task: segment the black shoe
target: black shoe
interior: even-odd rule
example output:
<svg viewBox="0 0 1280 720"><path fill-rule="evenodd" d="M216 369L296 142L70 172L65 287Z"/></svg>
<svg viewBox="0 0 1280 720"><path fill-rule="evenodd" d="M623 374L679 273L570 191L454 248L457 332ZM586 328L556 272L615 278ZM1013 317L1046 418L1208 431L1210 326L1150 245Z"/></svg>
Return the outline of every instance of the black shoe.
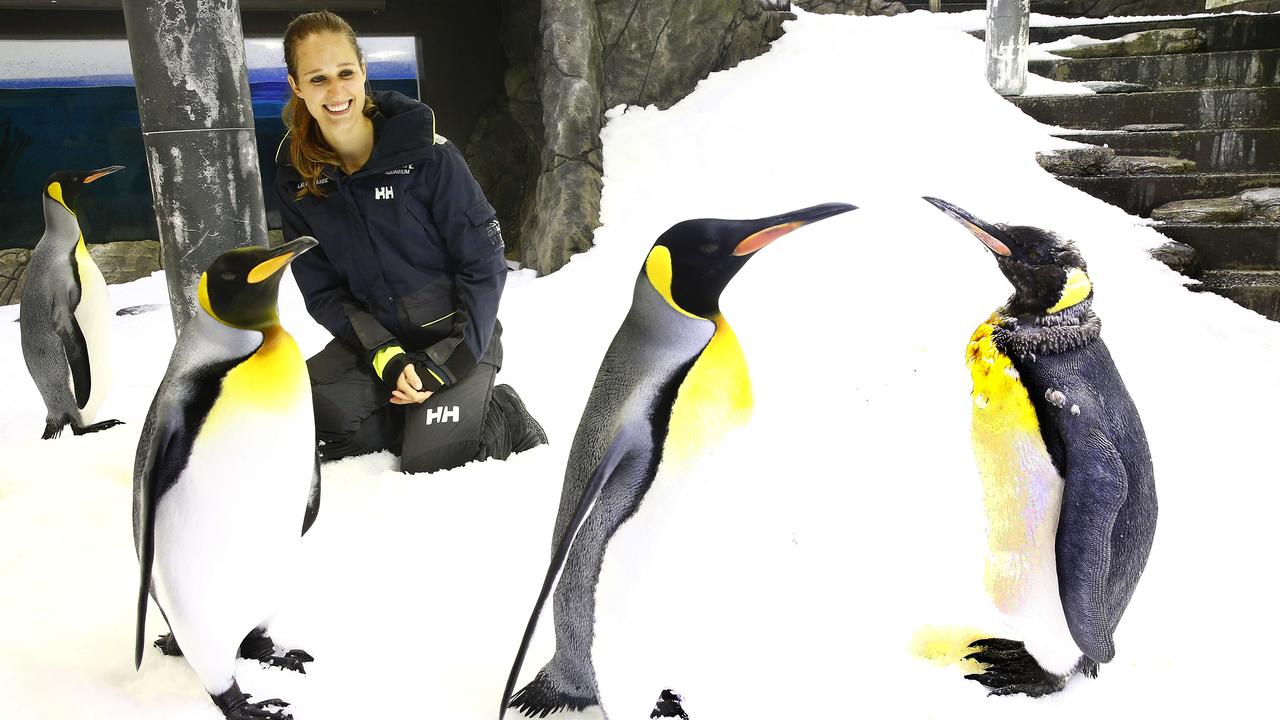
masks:
<svg viewBox="0 0 1280 720"><path fill-rule="evenodd" d="M522 452L531 448L548 443L547 435L541 425L530 413L515 390L507 385L503 384L495 386L494 393L505 407L513 454Z"/></svg>

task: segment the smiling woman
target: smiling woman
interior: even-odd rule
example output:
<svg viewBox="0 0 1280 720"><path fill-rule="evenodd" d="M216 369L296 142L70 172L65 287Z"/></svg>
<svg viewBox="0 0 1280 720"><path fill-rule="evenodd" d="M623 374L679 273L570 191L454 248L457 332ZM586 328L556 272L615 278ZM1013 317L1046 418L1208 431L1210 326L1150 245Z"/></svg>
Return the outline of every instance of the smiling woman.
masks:
<svg viewBox="0 0 1280 720"><path fill-rule="evenodd" d="M336 338L308 363L312 381L320 455L328 460L385 449L402 452L402 469L415 472L438 470L492 457L501 459L547 441L543 432L511 387L493 384L502 358L497 310L506 275L503 240L496 215L454 145L435 133L435 115L428 106L395 92L368 92L365 58L350 26L333 12L315 12L294 19L283 40L291 96L283 114L289 133L277 153L276 189L285 240L311 234L321 245L292 267L310 314Z"/></svg>

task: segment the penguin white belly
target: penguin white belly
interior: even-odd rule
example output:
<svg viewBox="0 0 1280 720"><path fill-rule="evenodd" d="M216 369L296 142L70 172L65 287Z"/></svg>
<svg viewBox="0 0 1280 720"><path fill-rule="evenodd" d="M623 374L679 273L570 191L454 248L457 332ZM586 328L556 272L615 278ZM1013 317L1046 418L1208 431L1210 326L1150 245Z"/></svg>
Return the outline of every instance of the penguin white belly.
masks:
<svg viewBox="0 0 1280 720"><path fill-rule="evenodd" d="M73 313L85 339L90 368L91 387L88 402L80 412L82 424L92 424L99 408L111 389L113 377L112 351L110 341L111 319L111 309L106 282L81 241L76 250L77 269L81 291L80 301Z"/></svg>
<svg viewBox="0 0 1280 720"><path fill-rule="evenodd" d="M1052 461L1041 435L1037 416L1026 389L1008 357L998 351L990 339L991 326L982 325L969 345L969 366L974 380L972 438L983 486L989 554L983 583L997 608L1020 636L1028 650L1045 670L1060 675L1070 673L1082 654L1070 633L1061 604L1056 565L1056 538L1064 483Z"/></svg>
<svg viewBox="0 0 1280 720"><path fill-rule="evenodd" d="M221 393L199 431L181 478L158 501L155 523L155 585L159 601L182 650L208 691L217 695L232 683L236 648L248 632L269 620L276 609L279 585L300 547L302 523L314 472L314 421L306 370L292 340L281 331L283 351L260 353L227 374Z"/></svg>
<svg viewBox="0 0 1280 720"><path fill-rule="evenodd" d="M717 315L715 333L683 381L673 406L658 471L631 519L618 528L605 549L597 590L596 629L592 652L601 706L612 719L647 718L663 689L688 694L686 709L696 706L699 719L742 717L733 711L734 697L750 696L736 688L724 694L708 680L707 665L721 664L734 643L750 635L716 622L727 596L724 585L736 585L743 569L737 557L743 548L729 546L719 521L725 507L725 483L733 483L731 472L717 471L725 458L714 452L732 431L744 425L751 415L752 397L745 359L729 325Z"/></svg>
<svg viewBox="0 0 1280 720"><path fill-rule="evenodd" d="M696 612L697 598L689 597L689 574L680 567L680 548L701 533L689 534L697 525L686 518L688 507L682 500L690 483L698 480L687 471L661 468L634 515L615 532L604 552L596 594L596 624L592 652L601 706L610 718L647 718L663 689L684 692L685 663L697 659L690 654L689 637L681 628ZM708 527L702 532L715 532Z"/></svg>

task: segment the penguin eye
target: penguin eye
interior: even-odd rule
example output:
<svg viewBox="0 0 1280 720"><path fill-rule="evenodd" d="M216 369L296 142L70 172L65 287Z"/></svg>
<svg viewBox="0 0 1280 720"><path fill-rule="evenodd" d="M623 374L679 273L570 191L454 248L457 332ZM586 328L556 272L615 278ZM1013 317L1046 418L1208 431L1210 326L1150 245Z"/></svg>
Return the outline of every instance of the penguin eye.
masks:
<svg viewBox="0 0 1280 720"><path fill-rule="evenodd" d="M706 243L699 246L698 250L703 254L709 256L714 255L720 247L714 243Z"/></svg>
<svg viewBox="0 0 1280 720"><path fill-rule="evenodd" d="M1033 261L1038 262L1043 258L1043 254L1037 249L1030 249L1027 254L1028 258Z"/></svg>
<svg viewBox="0 0 1280 720"><path fill-rule="evenodd" d="M233 281L236 277L236 273L228 271L221 274L221 279L225 281Z"/></svg>

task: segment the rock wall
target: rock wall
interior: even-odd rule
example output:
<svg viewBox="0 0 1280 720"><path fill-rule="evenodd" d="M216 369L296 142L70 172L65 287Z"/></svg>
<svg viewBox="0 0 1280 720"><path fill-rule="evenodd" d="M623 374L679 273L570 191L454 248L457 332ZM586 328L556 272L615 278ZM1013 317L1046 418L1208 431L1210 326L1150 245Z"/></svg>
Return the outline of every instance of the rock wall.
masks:
<svg viewBox="0 0 1280 720"><path fill-rule="evenodd" d="M781 33L781 23L789 14L766 9L759 0L503 0L502 40L509 64L505 77L507 98L483 117L467 148L468 163L498 212L508 244L508 256L544 273L556 271L575 254L589 249L598 218L603 164L599 135L605 110L618 104L670 106L687 95L708 74L761 54Z"/></svg>
<svg viewBox="0 0 1280 720"><path fill-rule="evenodd" d="M124 283L148 276L161 268L160 242L153 240L140 240L87 245L89 252L108 284ZM20 303L22 290L25 285L25 274L31 251L26 249L0 249L0 305Z"/></svg>
<svg viewBox="0 0 1280 720"><path fill-rule="evenodd" d="M793 0L792 5L804 10L820 14L839 14L865 16L876 15L896 15L909 11L903 3L886 0Z"/></svg>

